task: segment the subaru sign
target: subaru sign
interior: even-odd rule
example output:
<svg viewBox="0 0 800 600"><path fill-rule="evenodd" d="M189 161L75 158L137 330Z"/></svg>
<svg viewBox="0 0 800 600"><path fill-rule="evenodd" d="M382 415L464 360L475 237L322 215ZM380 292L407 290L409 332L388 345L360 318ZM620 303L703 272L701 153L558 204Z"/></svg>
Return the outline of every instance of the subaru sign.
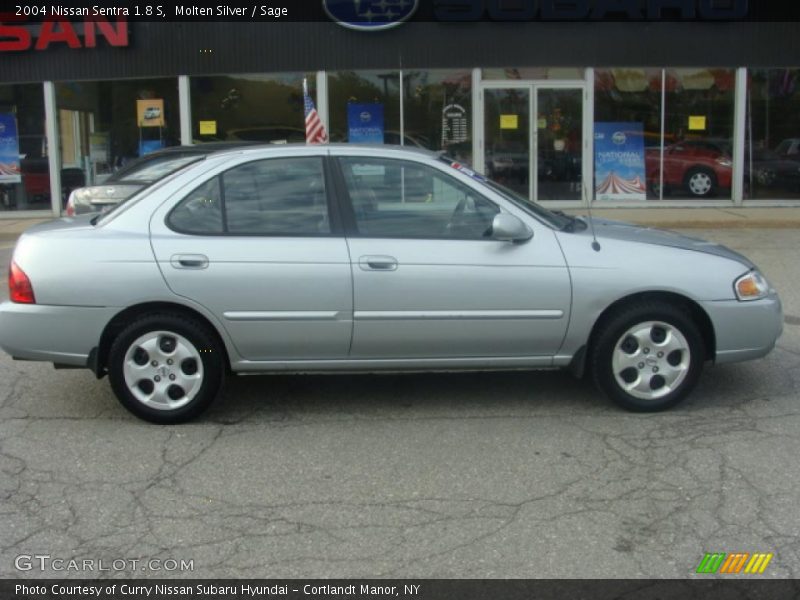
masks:
<svg viewBox="0 0 800 600"><path fill-rule="evenodd" d="M342 26L363 31L376 31L388 29L396 26L409 19L416 11L420 0L323 0L323 7L330 18Z"/></svg>

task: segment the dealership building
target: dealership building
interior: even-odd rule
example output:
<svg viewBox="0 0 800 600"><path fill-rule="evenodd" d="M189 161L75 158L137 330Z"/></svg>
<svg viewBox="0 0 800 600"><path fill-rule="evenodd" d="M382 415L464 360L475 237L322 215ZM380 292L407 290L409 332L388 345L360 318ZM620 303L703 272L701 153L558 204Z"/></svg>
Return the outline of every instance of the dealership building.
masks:
<svg viewBox="0 0 800 600"><path fill-rule="evenodd" d="M100 183L129 161L163 147L235 140L287 143L304 141L303 80L307 82L332 142L400 144L442 151L531 198L553 207L783 206L800 204L800 38L796 21L775 18L744 0L432 0L416 3L411 0L314 0L309 21L292 21L293 2L283 15L254 17L196 15L193 20L175 20L173 13L153 21L121 16L96 17L0 14L0 219L61 214L68 193L78 186Z"/></svg>

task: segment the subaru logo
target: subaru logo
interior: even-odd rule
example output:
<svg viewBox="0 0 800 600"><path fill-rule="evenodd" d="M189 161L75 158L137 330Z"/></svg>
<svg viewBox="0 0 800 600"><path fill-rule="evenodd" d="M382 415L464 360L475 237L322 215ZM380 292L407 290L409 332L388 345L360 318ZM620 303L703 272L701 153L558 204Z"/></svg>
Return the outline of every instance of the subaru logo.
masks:
<svg viewBox="0 0 800 600"><path fill-rule="evenodd" d="M365 111L360 113L360 118L361 122L366 122L364 123L371 121L371 114Z"/></svg>
<svg viewBox="0 0 800 600"><path fill-rule="evenodd" d="M411 17L418 8L419 0L323 0L323 7L330 18L337 23L348 28L364 31L375 31L387 29L397 26Z"/></svg>
<svg viewBox="0 0 800 600"><path fill-rule="evenodd" d="M625 144L625 143L627 139L626 135L624 132L618 131L613 134L612 139L613 143L619 145Z"/></svg>

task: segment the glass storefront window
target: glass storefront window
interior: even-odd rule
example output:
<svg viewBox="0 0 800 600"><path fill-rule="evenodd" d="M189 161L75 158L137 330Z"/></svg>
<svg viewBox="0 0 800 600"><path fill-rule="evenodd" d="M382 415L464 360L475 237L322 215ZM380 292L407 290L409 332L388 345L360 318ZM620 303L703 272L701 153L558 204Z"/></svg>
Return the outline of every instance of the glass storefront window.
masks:
<svg viewBox="0 0 800 600"><path fill-rule="evenodd" d="M674 199L731 199L732 171L732 148L734 121L735 71L731 69L668 69L665 73L665 135L664 166L664 196Z"/></svg>
<svg viewBox="0 0 800 600"><path fill-rule="evenodd" d="M404 144L438 151L443 150L450 156L462 162L471 163L472 153L472 89L471 72L467 70L405 70L403 74L404 90ZM399 143L399 136L387 136L386 143Z"/></svg>
<svg viewBox="0 0 800 600"><path fill-rule="evenodd" d="M270 143L296 143L305 141L305 126L302 83L304 77L308 79L309 91L314 98L315 73L294 72L277 74L254 74L230 76L191 77L192 130L194 143L221 141L246 141Z"/></svg>
<svg viewBox="0 0 800 600"><path fill-rule="evenodd" d="M44 97L42 84L20 84L18 85L0 85L0 211L43 210L51 210L49 166L45 133Z"/></svg>
<svg viewBox="0 0 800 600"><path fill-rule="evenodd" d="M180 132L177 78L155 78L153 79L86 82L58 82L55 87L62 170L62 207L72 190L78 187L102 183L110 174L139 157L164 147L180 145Z"/></svg>
<svg viewBox="0 0 800 600"><path fill-rule="evenodd" d="M485 127L484 172L491 179L513 190L526 198L530 198L530 162L531 144L530 121L530 88L526 86L514 88L485 89L484 94L485 115L484 120Z"/></svg>
<svg viewBox="0 0 800 600"><path fill-rule="evenodd" d="M537 113L535 125L536 131L535 184L533 197L538 201L549 200L581 200L583 191L582 183L583 137L583 88L555 88L539 87L536 92L536 101Z"/></svg>
<svg viewBox="0 0 800 600"><path fill-rule="evenodd" d="M330 73L328 77L330 125L329 139L333 142L366 143L399 143L400 135L400 71L340 71Z"/></svg>
<svg viewBox="0 0 800 600"><path fill-rule="evenodd" d="M596 69L595 74L595 131L596 159L607 145L597 137L606 135L606 130L619 130L626 134L626 143L638 153L636 164L631 163L614 167L618 172L612 174L598 161L596 165L595 199L624 199L628 196L638 199L659 199L661 138L662 86L662 69L615 68L611 69ZM645 178L644 185L634 186L637 179L641 180L643 173ZM609 176L621 178L621 182L608 180ZM631 136L637 136L643 138L634 142ZM643 147L643 160L640 152Z"/></svg>
<svg viewBox="0 0 800 600"><path fill-rule="evenodd" d="M749 76L744 162L744 197L748 199L800 199L800 69L763 69L750 71Z"/></svg>
<svg viewBox="0 0 800 600"><path fill-rule="evenodd" d="M638 171L627 169L626 174L608 173L604 181L596 181L596 198L612 197L605 192L616 190L620 199L627 193L632 197L638 194L649 199L732 199L732 144L734 119L735 71L731 69L634 69L617 68L595 70L595 118L596 162L604 142L597 136L612 135L613 123L622 134L617 141L643 136L644 161L637 166ZM664 115L663 152L661 124L662 110ZM646 179L642 185L640 172ZM665 101L662 107L662 88Z"/></svg>

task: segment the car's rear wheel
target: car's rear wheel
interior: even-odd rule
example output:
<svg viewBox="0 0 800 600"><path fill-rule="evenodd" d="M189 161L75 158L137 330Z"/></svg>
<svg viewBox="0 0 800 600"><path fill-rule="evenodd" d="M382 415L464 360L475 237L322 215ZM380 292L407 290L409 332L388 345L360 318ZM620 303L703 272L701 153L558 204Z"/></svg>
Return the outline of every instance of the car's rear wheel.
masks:
<svg viewBox="0 0 800 600"><path fill-rule="evenodd" d="M717 186L717 178L712 170L701 168L694 168L689 171L686 176L685 181L686 188L690 195L694 197L708 197L716 194Z"/></svg>
<svg viewBox="0 0 800 600"><path fill-rule="evenodd" d="M672 305L661 302L642 302L617 309L602 322L593 341L591 360L592 375L598 388L619 405L629 410L644 412L655 412L672 407L685 398L698 381L705 358L705 351L702 337L697 326L688 314Z"/></svg>
<svg viewBox="0 0 800 600"><path fill-rule="evenodd" d="M651 196L654 199L660 199L662 196L662 187L659 174L655 173L648 177L649 185L648 185ZM663 191L663 196L668 196L670 191L668 186L664 184Z"/></svg>
<svg viewBox="0 0 800 600"><path fill-rule="evenodd" d="M110 382L117 397L124 407L142 419L161 424L170 424L188 421L202 413L216 397L224 378L223 353L214 335L200 322L180 315L157 314L143 317L126 327L115 339L110 349L108 365Z"/></svg>

